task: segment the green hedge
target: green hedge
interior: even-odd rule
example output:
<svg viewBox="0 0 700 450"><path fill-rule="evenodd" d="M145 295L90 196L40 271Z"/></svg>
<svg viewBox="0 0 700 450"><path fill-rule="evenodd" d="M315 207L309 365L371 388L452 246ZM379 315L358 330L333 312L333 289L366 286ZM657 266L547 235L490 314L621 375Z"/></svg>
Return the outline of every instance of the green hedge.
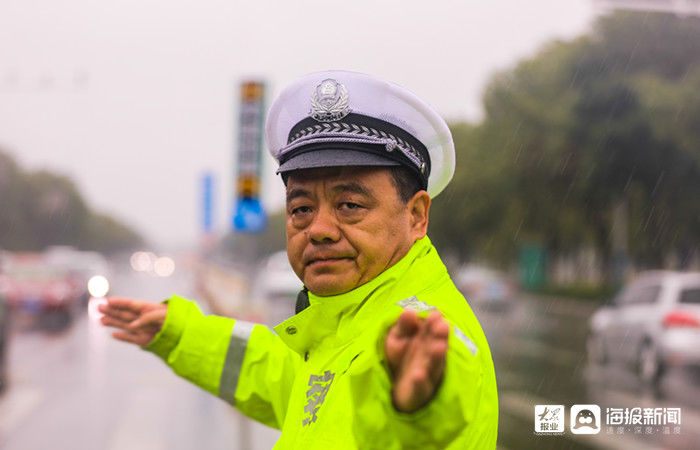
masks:
<svg viewBox="0 0 700 450"><path fill-rule="evenodd" d="M527 292L541 295L571 298L579 300L602 302L606 301L613 297L620 288L612 285L596 285L579 283L564 285L548 285L542 288L534 290L528 290Z"/></svg>

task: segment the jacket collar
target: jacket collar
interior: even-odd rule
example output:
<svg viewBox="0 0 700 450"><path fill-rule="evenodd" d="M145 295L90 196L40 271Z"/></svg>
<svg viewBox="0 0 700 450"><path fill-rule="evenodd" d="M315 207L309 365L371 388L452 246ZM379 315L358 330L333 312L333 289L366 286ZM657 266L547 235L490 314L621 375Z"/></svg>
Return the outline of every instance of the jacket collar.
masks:
<svg viewBox="0 0 700 450"><path fill-rule="evenodd" d="M308 293L310 306L289 319L274 327L275 331L288 346L300 354L317 345L331 335L337 343L349 340L356 334L355 330L365 324L367 320L388 306L414 294L447 273L428 237L426 236L417 241L403 258L370 281L346 293L323 297Z"/></svg>

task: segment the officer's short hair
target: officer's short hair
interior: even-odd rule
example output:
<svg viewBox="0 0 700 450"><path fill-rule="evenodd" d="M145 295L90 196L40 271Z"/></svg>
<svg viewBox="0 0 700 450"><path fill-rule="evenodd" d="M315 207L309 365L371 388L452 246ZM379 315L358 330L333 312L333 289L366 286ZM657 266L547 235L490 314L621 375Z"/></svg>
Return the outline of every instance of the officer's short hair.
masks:
<svg viewBox="0 0 700 450"><path fill-rule="evenodd" d="M402 166L392 166L387 168L391 174L393 183L395 186L400 199L405 205L414 195L422 189L420 181L413 172Z"/></svg>

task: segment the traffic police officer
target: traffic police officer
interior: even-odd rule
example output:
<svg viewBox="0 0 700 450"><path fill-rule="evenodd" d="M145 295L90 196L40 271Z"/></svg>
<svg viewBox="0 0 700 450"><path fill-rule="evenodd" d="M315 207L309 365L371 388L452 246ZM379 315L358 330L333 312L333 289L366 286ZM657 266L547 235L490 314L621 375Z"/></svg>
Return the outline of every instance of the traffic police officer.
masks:
<svg viewBox="0 0 700 450"><path fill-rule="evenodd" d="M478 321L452 281L426 233L430 202L448 183L454 171L454 147L448 127L430 106L402 87L373 76L341 70L309 74L285 88L270 108L266 128L268 145L287 188L287 248L290 264L305 286L297 301L297 314L270 330L264 326L224 317L204 316L193 302L175 295L161 304L113 297L103 308L103 324L120 328L113 337L139 345L162 358L176 373L229 402L247 416L282 431L276 449L426 448L491 449L496 445L498 414L495 374L489 348Z"/></svg>

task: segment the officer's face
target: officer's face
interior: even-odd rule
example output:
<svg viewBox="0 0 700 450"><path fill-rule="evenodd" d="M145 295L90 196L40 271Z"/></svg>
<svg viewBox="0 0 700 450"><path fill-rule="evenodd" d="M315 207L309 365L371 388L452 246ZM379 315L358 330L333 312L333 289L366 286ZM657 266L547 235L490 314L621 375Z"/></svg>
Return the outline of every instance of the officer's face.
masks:
<svg viewBox="0 0 700 450"><path fill-rule="evenodd" d="M306 287L316 295L327 296L347 292L371 280L404 256L416 240L424 236L427 228L430 200L426 191L421 191L406 203L401 201L389 170L385 168L355 167L311 169L294 172L288 178L286 212L287 250L291 265Z"/></svg>

